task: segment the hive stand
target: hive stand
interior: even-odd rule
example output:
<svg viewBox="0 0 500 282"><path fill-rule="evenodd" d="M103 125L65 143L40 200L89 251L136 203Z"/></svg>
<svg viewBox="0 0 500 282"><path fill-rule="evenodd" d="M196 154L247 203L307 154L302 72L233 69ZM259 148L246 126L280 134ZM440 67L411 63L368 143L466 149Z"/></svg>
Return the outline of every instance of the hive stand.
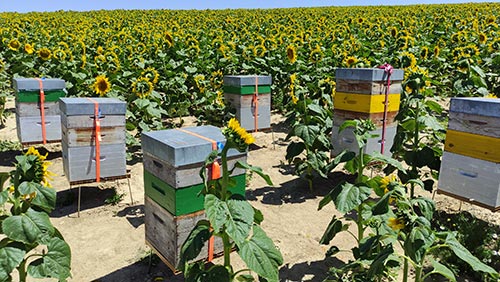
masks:
<svg viewBox="0 0 500 282"><path fill-rule="evenodd" d="M101 177L100 181L99 182L95 179L94 179L75 181L70 182L70 190L73 190L74 186L78 187L77 211L77 217L80 218L81 198L81 187L83 184L98 183L116 181L117 185L119 185L119 180L127 179L128 188L129 188L130 199L130 203L132 206L134 202L132 194L130 181L131 175L130 170L127 170L127 171L126 175L121 176L109 177Z"/></svg>

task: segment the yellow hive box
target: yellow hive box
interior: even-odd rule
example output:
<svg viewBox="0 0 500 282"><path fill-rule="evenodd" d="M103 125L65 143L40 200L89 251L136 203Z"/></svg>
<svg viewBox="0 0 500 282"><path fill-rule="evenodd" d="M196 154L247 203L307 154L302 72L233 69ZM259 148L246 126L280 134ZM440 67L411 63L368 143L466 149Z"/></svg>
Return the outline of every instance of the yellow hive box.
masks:
<svg viewBox="0 0 500 282"><path fill-rule="evenodd" d="M445 146L445 151L474 158L488 161L498 163L500 162L500 138L498 138L487 136L452 130L448 130L446 135Z"/></svg>
<svg viewBox="0 0 500 282"><path fill-rule="evenodd" d="M338 92L335 94L334 109L350 111L356 112L371 113L379 113L384 112L385 95L376 95L356 94L350 93ZM387 112L395 111L399 111L400 99L400 94L388 94L388 105Z"/></svg>

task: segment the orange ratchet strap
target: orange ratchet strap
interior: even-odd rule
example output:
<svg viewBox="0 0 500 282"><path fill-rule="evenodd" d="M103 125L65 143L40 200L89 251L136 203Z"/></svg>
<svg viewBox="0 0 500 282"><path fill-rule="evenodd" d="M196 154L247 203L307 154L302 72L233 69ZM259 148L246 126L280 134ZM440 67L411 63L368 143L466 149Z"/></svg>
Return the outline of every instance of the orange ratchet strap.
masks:
<svg viewBox="0 0 500 282"><path fill-rule="evenodd" d="M42 139L44 145L45 145L47 141L46 138L46 133L45 114L45 105L44 107L45 100L45 96L43 87L43 83L42 79L38 78L35 79L38 80L39 84L39 89L40 93L39 98L40 96L40 111L41 119Z"/></svg>
<svg viewBox="0 0 500 282"><path fill-rule="evenodd" d="M100 121L99 106L98 102L91 98L86 98L89 100L94 103L94 120L95 142L95 151L96 173L96 182L99 183L100 181L100 143L101 139L100 126Z"/></svg>
<svg viewBox="0 0 500 282"><path fill-rule="evenodd" d="M198 134L190 131L185 130L180 128L176 128L176 130L183 132L210 142L212 145L212 150L218 150L217 141ZM219 163L216 161L214 161L211 166L211 179L217 179L221 177L221 169ZM214 254L214 236L211 236L211 237L208 242L208 256L207 261L210 262L213 260Z"/></svg>
<svg viewBox="0 0 500 282"><path fill-rule="evenodd" d="M254 129L256 133L258 130L258 92L258 76L256 76L255 79L255 91L253 97L254 111Z"/></svg>

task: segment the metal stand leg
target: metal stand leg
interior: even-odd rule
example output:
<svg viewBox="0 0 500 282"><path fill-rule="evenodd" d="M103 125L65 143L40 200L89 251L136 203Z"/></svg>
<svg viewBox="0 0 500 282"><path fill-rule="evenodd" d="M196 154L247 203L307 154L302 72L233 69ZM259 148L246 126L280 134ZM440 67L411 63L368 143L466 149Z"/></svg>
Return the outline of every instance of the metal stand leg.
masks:
<svg viewBox="0 0 500 282"><path fill-rule="evenodd" d="M131 201L131 205L135 204L134 203L131 189L130 179L128 176L127 179L129 190L130 197Z"/></svg>
<svg viewBox="0 0 500 282"><path fill-rule="evenodd" d="M80 213L81 197L81 186L78 186L78 197L77 212L77 216L78 218L80 217Z"/></svg>

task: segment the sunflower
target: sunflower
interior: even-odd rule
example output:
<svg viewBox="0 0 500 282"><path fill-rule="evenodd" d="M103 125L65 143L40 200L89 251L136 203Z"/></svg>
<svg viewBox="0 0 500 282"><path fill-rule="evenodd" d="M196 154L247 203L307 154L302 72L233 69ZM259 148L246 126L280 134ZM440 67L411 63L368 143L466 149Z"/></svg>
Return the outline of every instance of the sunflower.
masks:
<svg viewBox="0 0 500 282"><path fill-rule="evenodd" d="M199 75L194 76L194 80L197 87L202 94L205 90L203 83L204 80L205 82L205 76L201 74L197 74Z"/></svg>
<svg viewBox="0 0 500 282"><path fill-rule="evenodd" d="M16 39L12 39L8 44L8 48L14 51L18 51L18 49L19 49L21 45L19 41Z"/></svg>
<svg viewBox="0 0 500 282"><path fill-rule="evenodd" d="M496 94L490 93L485 97L490 98L499 98L495 95Z"/></svg>
<svg viewBox="0 0 500 282"><path fill-rule="evenodd" d="M31 55L32 53L33 55L34 50L33 46L31 44L27 43L26 45L25 43L24 50L26 53Z"/></svg>
<svg viewBox="0 0 500 282"><path fill-rule="evenodd" d="M174 42L173 43L173 38L171 33L170 32L166 32L165 35L165 40L168 45L169 48L172 47Z"/></svg>
<svg viewBox="0 0 500 282"><path fill-rule="evenodd" d="M48 168L51 163L52 162L46 161L48 154L42 155L34 147L30 147L25 154L28 158L28 160L31 164L33 169L33 173L25 174L25 177L30 176L34 179L24 179L24 181L33 181L41 184L47 187L51 187L49 180L52 180L52 176L56 174L49 171ZM30 195L32 199L36 195L31 195Z"/></svg>
<svg viewBox="0 0 500 282"><path fill-rule="evenodd" d="M311 51L309 58L311 62L315 63L319 62L323 59L323 55L324 55L322 51L320 46L317 44L315 48Z"/></svg>
<svg viewBox="0 0 500 282"><path fill-rule="evenodd" d="M426 60L429 52L429 50L427 46L422 46L420 53L420 57L425 60L425 58Z"/></svg>
<svg viewBox="0 0 500 282"><path fill-rule="evenodd" d="M354 65L359 61L356 57L352 56L351 56L344 58L344 64L348 67L350 67Z"/></svg>
<svg viewBox="0 0 500 282"><path fill-rule="evenodd" d="M132 92L136 94L139 98L144 98L146 97L153 91L154 87L152 82L146 77L139 77L137 80L132 83Z"/></svg>
<svg viewBox="0 0 500 282"><path fill-rule="evenodd" d="M398 33L398 31L396 27L392 27L390 30L390 35L395 38L397 37Z"/></svg>
<svg viewBox="0 0 500 282"><path fill-rule="evenodd" d="M104 50L102 46L98 46L96 52L98 53L96 54L102 55L104 52Z"/></svg>
<svg viewBox="0 0 500 282"><path fill-rule="evenodd" d="M290 63L293 64L296 62L297 58L297 54L296 47L293 45L289 45L286 50L287 55L287 59L288 57Z"/></svg>
<svg viewBox="0 0 500 282"><path fill-rule="evenodd" d="M478 37L478 40L480 44L486 44L486 43L488 39L486 35L487 34L481 33L480 33Z"/></svg>
<svg viewBox="0 0 500 282"><path fill-rule="evenodd" d="M439 57L440 51L440 50L439 46L436 45L433 50L433 54L435 58Z"/></svg>
<svg viewBox="0 0 500 282"><path fill-rule="evenodd" d="M383 177L380 181L380 188L384 189L384 194L385 194L392 190L393 187L396 183L397 185L396 176L394 175L390 175Z"/></svg>
<svg viewBox="0 0 500 282"><path fill-rule="evenodd" d="M95 79L93 86L94 91L101 96L103 96L108 92L111 90L111 84L108 79L105 75L98 75Z"/></svg>
<svg viewBox="0 0 500 282"><path fill-rule="evenodd" d="M295 83L297 79L297 74L295 73L291 75L290 76L290 96L292 100L292 103L295 104L298 102L298 99L295 94Z"/></svg>
<svg viewBox="0 0 500 282"><path fill-rule="evenodd" d="M398 231L404 228L405 227L405 223L403 219L391 217L391 218L388 219L388 226L394 230L394 231Z"/></svg>
<svg viewBox="0 0 500 282"><path fill-rule="evenodd" d="M52 56L52 52L47 48L42 48L38 51L38 55L42 60L46 61L49 60Z"/></svg>
<svg viewBox="0 0 500 282"><path fill-rule="evenodd" d="M223 130L223 134L224 134L228 141L233 143L239 151L245 151L248 146L249 145L255 142L255 138L243 128L240 125L240 124L236 118L232 118L228 123L228 126Z"/></svg>
<svg viewBox="0 0 500 282"><path fill-rule="evenodd" d="M159 74L157 70L153 67L148 67L141 73L141 77L145 77L149 79L153 84L156 84L158 82L159 78Z"/></svg>
<svg viewBox="0 0 500 282"><path fill-rule="evenodd" d="M261 44L257 45L253 48L253 50L254 56L259 57L264 57L267 50L265 46Z"/></svg>
<svg viewBox="0 0 500 282"><path fill-rule="evenodd" d="M401 69L402 68L408 68L415 67L417 63L415 56L415 55L409 52L402 52L400 56L399 57L401 66L400 64Z"/></svg>
<svg viewBox="0 0 500 282"><path fill-rule="evenodd" d="M61 49L58 49L54 50L54 52L53 56L56 60L57 59L61 61L64 61L66 59L67 55L65 51Z"/></svg>

